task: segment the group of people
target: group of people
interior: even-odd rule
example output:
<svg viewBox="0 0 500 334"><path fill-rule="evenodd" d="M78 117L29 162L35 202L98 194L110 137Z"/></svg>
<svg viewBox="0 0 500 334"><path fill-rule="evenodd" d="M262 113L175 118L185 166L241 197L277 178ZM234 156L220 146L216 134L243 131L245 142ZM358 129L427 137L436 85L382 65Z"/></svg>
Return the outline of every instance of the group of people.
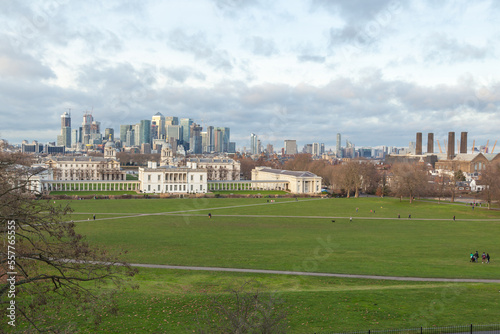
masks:
<svg viewBox="0 0 500 334"><path fill-rule="evenodd" d="M478 262L479 260L479 255L477 250L475 253L471 253L470 256L470 262ZM490 257L489 253L487 253L483 252L481 256L482 260L482 263L489 263L490 261Z"/></svg>

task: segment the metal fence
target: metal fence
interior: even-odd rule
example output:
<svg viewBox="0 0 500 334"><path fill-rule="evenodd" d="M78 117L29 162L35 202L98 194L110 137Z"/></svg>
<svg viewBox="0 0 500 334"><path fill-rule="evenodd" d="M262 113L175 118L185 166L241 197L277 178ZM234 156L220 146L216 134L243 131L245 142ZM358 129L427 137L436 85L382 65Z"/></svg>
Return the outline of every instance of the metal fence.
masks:
<svg viewBox="0 0 500 334"><path fill-rule="evenodd" d="M434 327L426 328L422 327L418 328L403 329L385 330L371 330L359 331L347 332L333 333L336 334L446 334L466 334L470 333L485 334L489 334L500 333L500 324L484 325L477 325L471 324L469 325L458 326L440 327Z"/></svg>

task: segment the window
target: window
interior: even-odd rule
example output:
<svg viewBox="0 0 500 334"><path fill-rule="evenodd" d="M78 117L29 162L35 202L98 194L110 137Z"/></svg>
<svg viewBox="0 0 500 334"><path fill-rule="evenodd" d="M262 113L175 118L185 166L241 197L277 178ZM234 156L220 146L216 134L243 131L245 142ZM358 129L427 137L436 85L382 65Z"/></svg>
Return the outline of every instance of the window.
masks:
<svg viewBox="0 0 500 334"><path fill-rule="evenodd" d="M183 191L186 191L186 185L183 186Z"/></svg>
<svg viewBox="0 0 500 334"><path fill-rule="evenodd" d="M161 181L161 175L158 175L158 181Z"/></svg>
<svg viewBox="0 0 500 334"><path fill-rule="evenodd" d="M151 175L148 174L148 181L151 181Z"/></svg>
<svg viewBox="0 0 500 334"><path fill-rule="evenodd" d="M202 191L203 190L203 186L201 184L200 186L200 191Z"/></svg>
<svg viewBox="0 0 500 334"><path fill-rule="evenodd" d="M177 191L177 185L174 185L174 191Z"/></svg>
<svg viewBox="0 0 500 334"><path fill-rule="evenodd" d="M194 179L194 175L191 175L191 181L195 180Z"/></svg>
<svg viewBox="0 0 500 334"><path fill-rule="evenodd" d="M161 189L159 184L158 187L158 191L162 190Z"/></svg>
<svg viewBox="0 0 500 334"><path fill-rule="evenodd" d="M151 191L151 185L148 185L148 191Z"/></svg>
<svg viewBox="0 0 500 334"><path fill-rule="evenodd" d="M203 175L200 175L200 181L203 181Z"/></svg>
<svg viewBox="0 0 500 334"><path fill-rule="evenodd" d="M191 191L193 191L193 185L190 186Z"/></svg>

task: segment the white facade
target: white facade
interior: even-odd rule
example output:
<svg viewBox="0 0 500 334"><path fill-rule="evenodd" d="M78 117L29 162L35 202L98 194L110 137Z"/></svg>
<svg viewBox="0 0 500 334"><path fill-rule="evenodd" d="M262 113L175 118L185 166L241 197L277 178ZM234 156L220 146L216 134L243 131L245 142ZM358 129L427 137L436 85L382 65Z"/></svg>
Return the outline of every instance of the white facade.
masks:
<svg viewBox="0 0 500 334"><path fill-rule="evenodd" d="M227 181L236 180L240 180L240 162L232 159L224 158L190 158L186 160L186 165L191 168L195 168L206 169L209 180L222 180L220 181L229 180Z"/></svg>
<svg viewBox="0 0 500 334"><path fill-rule="evenodd" d="M166 166L157 166L156 162L149 162L147 168L139 168L139 172L140 190L144 193L171 193L175 194L202 193L206 193L208 188L207 185L207 171L200 169L184 167Z"/></svg>
<svg viewBox="0 0 500 334"><path fill-rule="evenodd" d="M112 158L92 157L59 157L57 158L51 158L45 162L51 170L54 180L59 180L63 181L68 180L120 180L126 180L125 172L121 170L119 161Z"/></svg>
<svg viewBox="0 0 500 334"><path fill-rule="evenodd" d="M287 190L294 194L320 194L322 186L321 187L322 178L308 171L293 171L273 169L269 167L256 167L252 172L252 181L288 181ZM265 186L265 182L259 187Z"/></svg>

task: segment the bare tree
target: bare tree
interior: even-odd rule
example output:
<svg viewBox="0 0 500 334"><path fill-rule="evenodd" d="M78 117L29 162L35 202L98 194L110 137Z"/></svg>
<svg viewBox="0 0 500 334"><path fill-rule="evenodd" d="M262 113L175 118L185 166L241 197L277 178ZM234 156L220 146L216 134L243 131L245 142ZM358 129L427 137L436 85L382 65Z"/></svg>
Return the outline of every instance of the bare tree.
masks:
<svg viewBox="0 0 500 334"><path fill-rule="evenodd" d="M416 164L400 163L402 164L395 164L392 169L393 175L393 180L392 189L395 194L401 197L406 196L410 197L410 204L413 200L413 197L417 195L419 196L423 194L426 189L428 182L428 174L424 165Z"/></svg>
<svg viewBox="0 0 500 334"><path fill-rule="evenodd" d="M74 222L63 222L71 208L56 205L50 201L34 200L33 194L25 189L42 170L36 170L30 167L31 161L27 156L0 152L0 210L2 239L8 241L0 252L0 304L6 308L14 300L16 321L25 320L29 332L38 331L53 331L68 330L57 320L58 312L70 304L76 310L85 309L89 317L93 318L96 325L100 322L103 304L107 304L111 312L116 311L113 297L117 292L126 287L126 275L134 275L136 271L118 259L121 254L111 254L106 250L89 245L83 236L76 233ZM7 323L1 322L0 331L6 330ZM106 289L99 288L110 283ZM14 290L16 299L11 298Z"/></svg>
<svg viewBox="0 0 500 334"><path fill-rule="evenodd" d="M491 209L491 205L493 201L500 201L500 163L499 162L495 163L490 163L482 173L480 179L482 184L486 186L482 193L483 198L487 201L488 205L488 209Z"/></svg>
<svg viewBox="0 0 500 334"><path fill-rule="evenodd" d="M208 311L198 319L198 324L197 332L202 334L209 333L235 333L239 334L250 333L259 333L266 334L285 333L287 328L287 309L284 301L278 295L271 293L262 293L258 288L246 289L251 282L247 282L240 288L231 290L225 294L217 294L211 298Z"/></svg>

